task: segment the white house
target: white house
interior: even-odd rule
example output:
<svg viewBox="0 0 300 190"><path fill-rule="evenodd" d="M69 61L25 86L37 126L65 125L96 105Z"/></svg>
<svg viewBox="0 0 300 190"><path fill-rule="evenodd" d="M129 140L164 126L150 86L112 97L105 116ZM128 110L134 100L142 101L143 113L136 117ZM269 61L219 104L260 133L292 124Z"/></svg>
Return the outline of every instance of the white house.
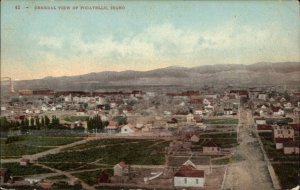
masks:
<svg viewBox="0 0 300 190"><path fill-rule="evenodd" d="M261 94L258 94L258 99L262 100L266 100L267 98L267 94L263 93L259 93Z"/></svg>
<svg viewBox="0 0 300 190"><path fill-rule="evenodd" d="M207 106L207 105L211 105L211 102L207 99L206 98L203 100L203 104Z"/></svg>
<svg viewBox="0 0 300 190"><path fill-rule="evenodd" d="M114 176L123 176L127 174L128 174L129 170L129 166L122 161L123 162L120 162L113 167L114 172Z"/></svg>
<svg viewBox="0 0 300 190"><path fill-rule="evenodd" d="M277 125L273 126L273 138L276 139L281 138L286 139L290 139L294 140L295 136L295 131L292 127L288 125L284 126L280 126Z"/></svg>
<svg viewBox="0 0 300 190"><path fill-rule="evenodd" d="M264 118L257 118L255 122L257 125L265 125L266 123L266 119Z"/></svg>
<svg viewBox="0 0 300 190"><path fill-rule="evenodd" d="M203 115L203 111L201 110L195 110L195 114L198 115Z"/></svg>
<svg viewBox="0 0 300 190"><path fill-rule="evenodd" d="M174 187L197 187L199 188L204 187L205 179L204 170L199 170L193 165L195 164L185 164L187 165L182 165L179 170L175 173L174 178Z"/></svg>
<svg viewBox="0 0 300 190"><path fill-rule="evenodd" d="M200 138L196 135L194 134L190 139L191 142L199 142Z"/></svg>
<svg viewBox="0 0 300 190"><path fill-rule="evenodd" d="M190 113L186 116L187 123L188 122L194 122L195 120L194 119L194 115Z"/></svg>
<svg viewBox="0 0 300 190"><path fill-rule="evenodd" d="M285 110L279 109L275 111L273 111L273 116L284 116L285 112L283 111Z"/></svg>
<svg viewBox="0 0 300 190"><path fill-rule="evenodd" d="M130 124L128 124L121 127L121 133L124 134L134 133L135 132L134 128L135 127Z"/></svg>
<svg viewBox="0 0 300 190"><path fill-rule="evenodd" d="M232 115L233 113L233 112L232 108L224 108L224 115Z"/></svg>
<svg viewBox="0 0 300 190"><path fill-rule="evenodd" d="M293 108L292 107L292 104L289 102L285 103L284 104L284 108L289 109Z"/></svg>

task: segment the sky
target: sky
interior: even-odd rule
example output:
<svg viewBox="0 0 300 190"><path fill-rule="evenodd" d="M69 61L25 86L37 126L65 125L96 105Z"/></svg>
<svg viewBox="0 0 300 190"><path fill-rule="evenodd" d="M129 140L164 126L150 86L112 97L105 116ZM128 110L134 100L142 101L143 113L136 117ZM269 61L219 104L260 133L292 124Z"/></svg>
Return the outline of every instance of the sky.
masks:
<svg viewBox="0 0 300 190"><path fill-rule="evenodd" d="M213 64L250 64L260 62L276 62L299 61L300 39L299 5L297 1L178 1L76 1L33 1L1 0L1 77L11 77L16 80L33 79L49 76L67 76L106 71L140 70L140 71L172 66L190 67ZM108 7L104 10L80 9L82 7L91 7L96 6ZM55 8L51 10L36 9L38 5ZM62 6L69 6L70 10L57 9ZM112 10L111 6L119 6L123 9Z"/></svg>

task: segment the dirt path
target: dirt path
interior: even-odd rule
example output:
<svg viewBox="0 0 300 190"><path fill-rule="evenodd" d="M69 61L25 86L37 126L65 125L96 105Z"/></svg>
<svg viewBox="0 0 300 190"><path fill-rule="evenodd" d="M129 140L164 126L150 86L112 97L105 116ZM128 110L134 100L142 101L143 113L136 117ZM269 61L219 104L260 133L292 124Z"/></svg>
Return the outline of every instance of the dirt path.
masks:
<svg viewBox="0 0 300 190"><path fill-rule="evenodd" d="M236 157L241 158L242 161L238 161L235 163L229 165L228 168L223 189L237 189L250 190L257 189L266 190L273 189L273 187L270 176L268 172L267 165L263 159L263 155L260 148L257 140L252 134L253 128L251 127L253 124L252 116L250 111L241 110L240 114L241 122L240 120L239 136L240 144L237 148L235 153Z"/></svg>
<svg viewBox="0 0 300 190"><path fill-rule="evenodd" d="M31 155L26 155L26 158L31 159L29 160L34 161L49 154L55 154L59 152L63 149L69 148L78 145L83 144L89 141L97 139L94 137L91 138L91 137L83 140L78 141L68 144L64 145L48 150L38 153ZM18 162L22 159L20 158L18 159L1 159L1 163L5 163Z"/></svg>
<svg viewBox="0 0 300 190"><path fill-rule="evenodd" d="M35 164L44 168L46 168L58 174L59 175L64 175L70 179L74 179L74 178L78 179L81 183L83 189L88 190L95 190L95 188L89 185L82 180L80 179L75 177L68 172L59 170L57 169L51 168L51 167L40 164Z"/></svg>

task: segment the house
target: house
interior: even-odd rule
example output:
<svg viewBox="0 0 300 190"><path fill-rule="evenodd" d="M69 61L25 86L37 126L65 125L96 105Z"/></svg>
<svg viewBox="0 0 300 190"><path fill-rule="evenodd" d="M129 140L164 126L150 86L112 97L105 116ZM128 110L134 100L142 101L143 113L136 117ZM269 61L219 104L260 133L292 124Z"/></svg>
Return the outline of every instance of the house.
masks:
<svg viewBox="0 0 300 190"><path fill-rule="evenodd" d="M133 125L129 124L122 126L121 129L121 133L124 134L134 133L135 132L134 127Z"/></svg>
<svg viewBox="0 0 300 190"><path fill-rule="evenodd" d="M256 128L257 132L272 132L273 131L273 127L271 125L263 124L259 124L255 126L257 127Z"/></svg>
<svg viewBox="0 0 300 190"><path fill-rule="evenodd" d="M300 144L299 144L300 142L296 141L289 141L291 142L287 142L283 143L283 150L284 154L299 154L299 150Z"/></svg>
<svg viewBox="0 0 300 190"><path fill-rule="evenodd" d="M107 183L111 183L111 181L107 173L103 171L100 175L98 179L97 180L97 184Z"/></svg>
<svg viewBox="0 0 300 190"><path fill-rule="evenodd" d="M266 119L264 118L257 118L255 121L256 124L262 125L266 124Z"/></svg>
<svg viewBox="0 0 300 190"><path fill-rule="evenodd" d="M10 178L11 174L10 176L10 170L6 168L0 168L0 184L6 183Z"/></svg>
<svg viewBox="0 0 300 190"><path fill-rule="evenodd" d="M283 149L283 144L287 143L291 143L289 142L293 141L293 139L285 138L275 138L274 140L276 149L278 150Z"/></svg>
<svg viewBox="0 0 300 190"><path fill-rule="evenodd" d="M176 118L172 118L172 119L167 121L167 125L165 126L169 127L173 128L171 127L177 127L178 123L178 120Z"/></svg>
<svg viewBox="0 0 300 190"><path fill-rule="evenodd" d="M205 112L210 112L214 110L214 106L210 105L206 105L208 106L204 106L205 110Z"/></svg>
<svg viewBox="0 0 300 190"><path fill-rule="evenodd" d="M233 113L233 109L231 108L224 108L224 115L232 115Z"/></svg>
<svg viewBox="0 0 300 190"><path fill-rule="evenodd" d="M203 104L206 106L213 104L212 103L209 99L205 98L203 101Z"/></svg>
<svg viewBox="0 0 300 190"><path fill-rule="evenodd" d="M197 115L203 115L203 110L196 110L193 112Z"/></svg>
<svg viewBox="0 0 300 190"><path fill-rule="evenodd" d="M284 108L287 109L291 109L292 108L292 104L289 102L285 103L284 104Z"/></svg>
<svg viewBox="0 0 300 190"><path fill-rule="evenodd" d="M77 178L72 178L68 180L67 183L72 186L79 185L81 183L79 179Z"/></svg>
<svg viewBox="0 0 300 190"><path fill-rule="evenodd" d="M81 108L77 110L76 113L77 116L84 116L85 114L85 110L82 108Z"/></svg>
<svg viewBox="0 0 300 190"><path fill-rule="evenodd" d="M267 98L267 94L263 93L259 93L261 94L258 94L258 99L261 100L266 100Z"/></svg>
<svg viewBox="0 0 300 190"><path fill-rule="evenodd" d="M281 126L275 125L273 128L273 138L275 139L279 139L281 138L286 139L290 139L294 140L295 133L293 127L292 127L288 125Z"/></svg>
<svg viewBox="0 0 300 190"><path fill-rule="evenodd" d="M295 123L293 124L289 124L289 126L291 126L294 130L295 133L298 137L300 134L300 123Z"/></svg>
<svg viewBox="0 0 300 190"><path fill-rule="evenodd" d="M192 164L190 165L186 164L188 165L182 165L179 169L174 175L174 187L195 187L197 188L204 187L205 179L204 170L199 170L193 165Z"/></svg>
<svg viewBox="0 0 300 190"><path fill-rule="evenodd" d="M106 132L110 134L114 134L118 132L119 128L116 126L109 126L105 127Z"/></svg>
<svg viewBox="0 0 300 190"><path fill-rule="evenodd" d="M220 146L213 142L211 141L206 142L203 146L203 153L219 153L221 150Z"/></svg>
<svg viewBox="0 0 300 190"><path fill-rule="evenodd" d="M53 183L49 182L40 182L39 184L38 182L38 187L39 187L44 190L50 190L52 187Z"/></svg>
<svg viewBox="0 0 300 190"><path fill-rule="evenodd" d="M28 166L30 164L30 160L28 159L24 159L24 158L20 160L19 164L22 166Z"/></svg>
<svg viewBox="0 0 300 190"><path fill-rule="evenodd" d="M199 142L200 138L196 135L195 134L191 136L190 141L192 142L196 142L194 143Z"/></svg>
<svg viewBox="0 0 300 190"><path fill-rule="evenodd" d="M191 113L189 113L186 117L187 122L194 122L195 120L194 119L194 115Z"/></svg>
<svg viewBox="0 0 300 190"><path fill-rule="evenodd" d="M273 112L273 116L284 116L285 114L284 110L280 109L282 108L277 107L273 107L271 108Z"/></svg>
<svg viewBox="0 0 300 190"><path fill-rule="evenodd" d="M129 166L125 164L126 163L122 161L120 162L113 167L114 175L115 176L123 176L128 174L129 172Z"/></svg>

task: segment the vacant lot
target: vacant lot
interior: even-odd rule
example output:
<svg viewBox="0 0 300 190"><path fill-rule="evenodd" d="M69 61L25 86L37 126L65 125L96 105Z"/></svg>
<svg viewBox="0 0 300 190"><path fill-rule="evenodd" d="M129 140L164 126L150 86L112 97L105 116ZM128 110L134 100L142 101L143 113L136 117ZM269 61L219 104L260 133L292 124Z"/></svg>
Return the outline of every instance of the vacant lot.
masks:
<svg viewBox="0 0 300 190"><path fill-rule="evenodd" d="M129 164L144 165L161 165L165 163L165 159L164 154L165 147L169 145L169 141L159 140L139 140L117 139L102 139L89 142L85 144L76 146L71 149L67 149L57 154L48 155L39 159L38 161L52 167L64 170L72 170L81 167L80 169L85 168L93 168L95 163L97 165L100 167L105 166L109 168L121 161L124 161Z"/></svg>
<svg viewBox="0 0 300 190"><path fill-rule="evenodd" d="M7 139L5 138L1 138L0 141L1 155L1 159L8 158L19 158L23 156L21 155L29 155L44 151L58 146L67 144L84 139L80 137L66 136L55 136L53 137L41 135L39 136L35 135L31 135L29 136L23 136L17 140L12 142L7 143Z"/></svg>
<svg viewBox="0 0 300 190"><path fill-rule="evenodd" d="M12 176L19 176L32 175L46 173L52 173L52 171L41 167L39 166L34 165L22 166L18 163L4 163L0 165L2 168L6 168L10 170Z"/></svg>

